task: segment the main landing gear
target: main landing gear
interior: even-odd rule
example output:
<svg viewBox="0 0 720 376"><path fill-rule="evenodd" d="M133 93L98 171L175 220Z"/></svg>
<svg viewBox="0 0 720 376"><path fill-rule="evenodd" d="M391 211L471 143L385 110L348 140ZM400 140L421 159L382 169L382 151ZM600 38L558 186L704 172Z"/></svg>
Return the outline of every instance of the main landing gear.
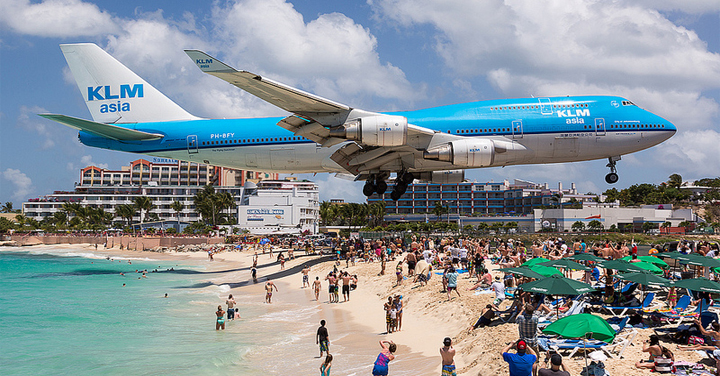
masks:
<svg viewBox="0 0 720 376"><path fill-rule="evenodd" d="M605 176L605 181L609 184L615 184L619 179L619 178L616 172L616 162L620 160L621 159L620 155L615 157L609 157L608 159L609 163L605 166L609 168L610 168L610 173Z"/></svg>
<svg viewBox="0 0 720 376"><path fill-rule="evenodd" d="M363 188L363 194L368 197L372 196L375 192L379 195L383 195L386 191L388 187L385 181L389 175L386 174L379 174L375 175L371 175L369 179L366 182ZM411 172L404 171L398 173L398 176L395 181L395 185L390 195L392 200L397 201L406 191L409 184L413 184L414 176Z"/></svg>

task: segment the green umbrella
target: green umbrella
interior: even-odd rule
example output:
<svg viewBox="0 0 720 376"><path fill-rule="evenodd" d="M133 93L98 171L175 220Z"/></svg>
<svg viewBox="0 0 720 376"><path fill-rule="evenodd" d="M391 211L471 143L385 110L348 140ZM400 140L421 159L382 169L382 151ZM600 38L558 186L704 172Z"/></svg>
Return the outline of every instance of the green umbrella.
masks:
<svg viewBox="0 0 720 376"><path fill-rule="evenodd" d="M544 277L548 277L554 275L562 275L562 273L557 269L553 267L551 267L540 265L534 265L529 268L533 271L540 274Z"/></svg>
<svg viewBox="0 0 720 376"><path fill-rule="evenodd" d="M720 293L720 283L701 277L701 278L688 279L677 281L674 284L675 287L684 288L694 291L701 291L713 293Z"/></svg>
<svg viewBox="0 0 720 376"><path fill-rule="evenodd" d="M575 270L586 270L591 269L585 266L571 260L565 259L561 259L557 260L553 260L538 264L538 265L542 266L546 266L562 268L567 268Z"/></svg>
<svg viewBox="0 0 720 376"><path fill-rule="evenodd" d="M689 254L683 255L678 257L678 260L682 263L686 264L702 266L707 267L720 267L720 260L717 260L710 257L705 256L695 253Z"/></svg>
<svg viewBox="0 0 720 376"><path fill-rule="evenodd" d="M641 285L669 286L672 284L671 281L653 274L647 271L643 271L641 272L634 272L623 274L618 276L620 279L628 281L635 282Z"/></svg>
<svg viewBox="0 0 720 376"><path fill-rule="evenodd" d="M644 262L647 262L657 266L664 269L668 267L668 264L664 261L656 257L652 256L639 256L638 259ZM627 256L622 258L619 260L630 261L632 258L632 256Z"/></svg>
<svg viewBox="0 0 720 376"><path fill-rule="evenodd" d="M615 332L605 319L599 316L591 314L583 313L568 316L561 318L547 326L542 332L546 334L554 334L566 338L591 338L605 342L611 343L615 337Z"/></svg>
<svg viewBox="0 0 720 376"><path fill-rule="evenodd" d="M583 253L579 254L576 254L572 256L568 257L568 259L578 261L591 261L596 262L605 260L601 258L589 253Z"/></svg>
<svg viewBox="0 0 720 376"><path fill-rule="evenodd" d="M546 278L545 276L537 272L536 272L525 266L520 267L502 268L497 270L507 273L515 274L531 278L540 279Z"/></svg>
<svg viewBox="0 0 720 376"><path fill-rule="evenodd" d="M652 264L644 262L636 262L632 263L622 260L608 260L600 263L603 268L617 270L623 272L641 272L644 270L650 271L656 274L663 274L663 270Z"/></svg>
<svg viewBox="0 0 720 376"><path fill-rule="evenodd" d="M551 295L579 295L596 290L591 285L578 281L564 277L560 274L556 274L549 277L535 281L523 284L517 287L522 287L523 291L527 291Z"/></svg>
<svg viewBox="0 0 720 376"><path fill-rule="evenodd" d="M675 259L679 259L685 256L687 256L686 255L676 251L674 252L662 252L657 254L657 257Z"/></svg>
<svg viewBox="0 0 720 376"><path fill-rule="evenodd" d="M521 266L525 266L529 267L540 263L547 262L548 260L544 258L535 258L531 259L522 264Z"/></svg>

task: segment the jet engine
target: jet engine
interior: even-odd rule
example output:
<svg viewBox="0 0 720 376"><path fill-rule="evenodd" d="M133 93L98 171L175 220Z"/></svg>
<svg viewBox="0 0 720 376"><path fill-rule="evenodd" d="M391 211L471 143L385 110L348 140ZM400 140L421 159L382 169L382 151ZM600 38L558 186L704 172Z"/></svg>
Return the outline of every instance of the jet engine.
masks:
<svg viewBox="0 0 720 376"><path fill-rule="evenodd" d="M449 162L456 166L463 167L483 167L490 166L493 162L495 151L495 145L492 140L484 139L470 139L466 140L458 140L431 148L424 152L423 156L425 159Z"/></svg>
<svg viewBox="0 0 720 376"><path fill-rule="evenodd" d="M408 127L407 118L401 116L383 115L358 118L351 120L340 126L330 130L330 136L344 138L351 140L357 141L363 144L373 146L400 146L406 143Z"/></svg>
<svg viewBox="0 0 720 376"><path fill-rule="evenodd" d="M444 184L449 184L460 183L464 181L464 170L442 170L440 171L424 172L417 174L419 180L433 183Z"/></svg>

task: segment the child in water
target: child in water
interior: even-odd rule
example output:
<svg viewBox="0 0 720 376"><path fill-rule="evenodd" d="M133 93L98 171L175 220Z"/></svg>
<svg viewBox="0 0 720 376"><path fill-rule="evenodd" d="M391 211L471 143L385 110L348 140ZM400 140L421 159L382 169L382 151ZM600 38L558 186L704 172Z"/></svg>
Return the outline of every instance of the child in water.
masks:
<svg viewBox="0 0 720 376"><path fill-rule="evenodd" d="M331 363L333 359L332 355L328 353L323 364L320 366L321 376L330 376L331 367Z"/></svg>

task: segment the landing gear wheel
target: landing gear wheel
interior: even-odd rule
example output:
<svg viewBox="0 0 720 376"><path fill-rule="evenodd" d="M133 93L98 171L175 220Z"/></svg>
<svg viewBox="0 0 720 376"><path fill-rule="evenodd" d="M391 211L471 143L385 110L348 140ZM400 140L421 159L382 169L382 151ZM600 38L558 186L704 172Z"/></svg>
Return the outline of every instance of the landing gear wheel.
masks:
<svg viewBox="0 0 720 376"><path fill-rule="evenodd" d="M402 181L406 186L410 184L414 181L414 176L411 172L407 172L402 175Z"/></svg>
<svg viewBox="0 0 720 376"><path fill-rule="evenodd" d="M379 195L383 195L387 190L387 183L383 180L377 180L375 184L375 192Z"/></svg>
<svg viewBox="0 0 720 376"><path fill-rule="evenodd" d="M369 181L364 185L363 190L363 194L368 197L372 196L373 192L374 194L376 190L376 186L371 182Z"/></svg>
<svg viewBox="0 0 720 376"><path fill-rule="evenodd" d="M609 184L615 184L619 179L618 175L615 173L610 173L605 176L605 181Z"/></svg>
<svg viewBox="0 0 720 376"><path fill-rule="evenodd" d="M407 185L401 182L401 183L396 186L395 190L397 190L401 196L405 193L408 187Z"/></svg>
<svg viewBox="0 0 720 376"><path fill-rule="evenodd" d="M390 198L394 201L400 200L399 199L402 195L403 194L397 191L398 190L393 190L390 194Z"/></svg>

